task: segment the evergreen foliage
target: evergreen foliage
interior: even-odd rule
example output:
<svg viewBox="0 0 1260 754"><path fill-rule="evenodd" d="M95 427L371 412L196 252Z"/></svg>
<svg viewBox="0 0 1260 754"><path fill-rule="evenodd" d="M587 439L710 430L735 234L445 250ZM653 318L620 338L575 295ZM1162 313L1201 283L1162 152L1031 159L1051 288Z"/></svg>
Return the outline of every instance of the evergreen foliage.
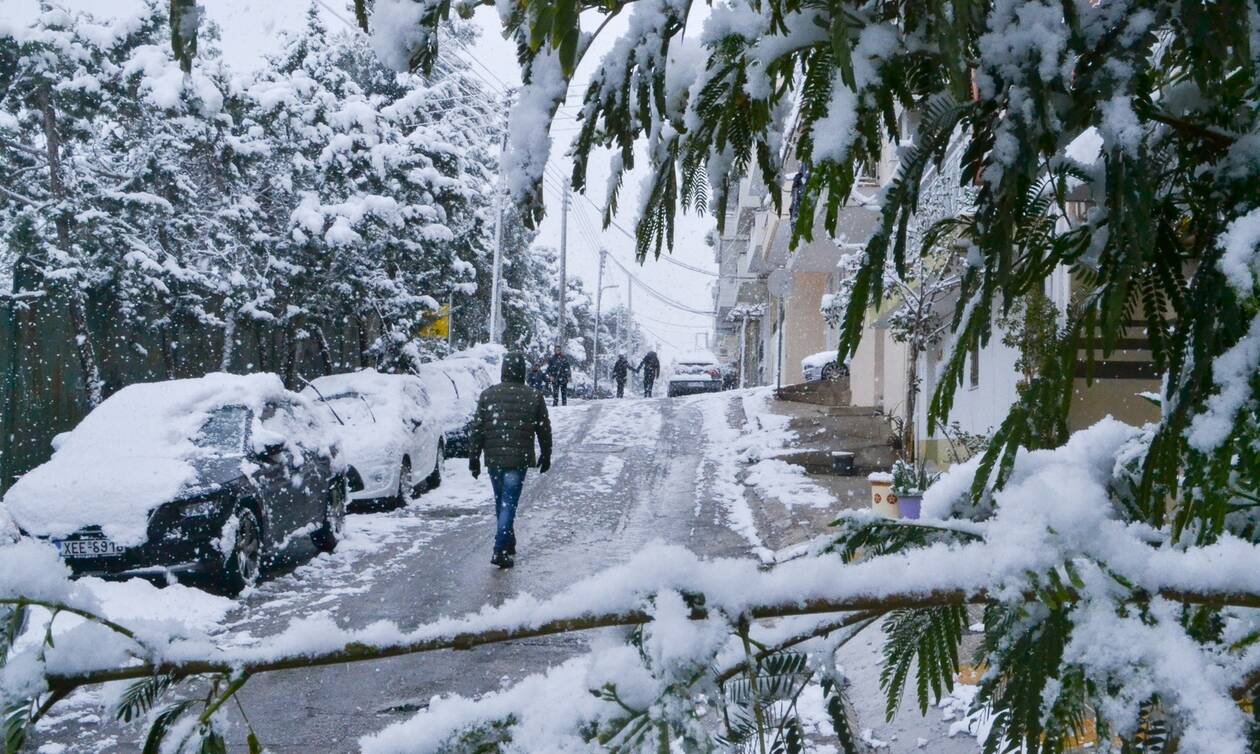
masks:
<svg viewBox="0 0 1260 754"><path fill-rule="evenodd" d="M879 163L890 145L897 149L897 171L880 196L880 219L845 293L840 355L854 353L869 309L886 299L889 277L905 279L931 254L958 255L944 268L956 274L957 297L946 317L949 351L928 410L928 430L946 426L968 355L991 341L994 322L1044 293L1054 270L1067 270L1077 291L1057 329L1038 333L1027 384L980 459L969 499L954 504L959 517L981 522L991 516L1020 456L1063 445L1080 365L1089 377L1096 353L1108 358L1136 325L1149 337L1155 369L1163 376L1162 415L1117 457L1111 501L1120 520L1150 528L1152 546L1193 549L1238 538L1258 542L1254 516L1260 485L1260 170L1255 136L1260 129L1260 19L1252 3L1161 0L1091 3L1035 0L805 3L793 0L715 2L702 32L685 34L691 3L660 0L575 6L522 0L501 9L525 70L560 49L566 75L572 68L562 47L582 15L630 15L629 30L598 64L585 93L575 154L574 189L584 189L587 161L598 148L611 150L610 212L637 141L646 143L651 172L640 200L639 251L644 256L670 245L677 208L712 209L720 227L738 179L764 180L776 208L784 201L783 165L789 154L802 165L792 224L793 243L837 233L838 216L864 166ZM1060 571L1034 575L1035 593L989 609L982 658L991 665L979 698L996 723L987 750L1059 751L1091 718L1108 741L1115 721L1125 750L1158 749L1188 722L1168 713L1168 698L1148 698L1138 725L1106 719L1128 679L1091 677L1087 668L1064 664L1062 649L1086 613L1068 561ZM920 704L943 689L957 660L957 620L917 609L890 617L887 689L894 703L913 657L925 662L917 681ZM970 535L847 520L834 547L854 557L924 548ZM957 189L975 192L969 209L934 221L918 243L912 236L927 181L936 180L951 154L958 154ZM1223 640L1222 625L1245 618L1223 607L1183 608L1178 617L1206 653ZM1119 613L1155 623L1144 596L1120 582L1107 601ZM433 33L410 62L427 67L438 45ZM448 6L422 1L432 31ZM555 106L525 101L517 105L549 119ZM539 192L516 193L535 217Z"/></svg>

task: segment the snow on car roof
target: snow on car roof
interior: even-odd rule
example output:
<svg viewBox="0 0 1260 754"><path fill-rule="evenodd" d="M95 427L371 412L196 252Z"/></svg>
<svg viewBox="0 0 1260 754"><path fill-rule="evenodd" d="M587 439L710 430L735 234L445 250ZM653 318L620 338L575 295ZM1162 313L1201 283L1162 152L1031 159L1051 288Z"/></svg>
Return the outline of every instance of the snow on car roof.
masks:
<svg viewBox="0 0 1260 754"><path fill-rule="evenodd" d="M308 385L301 393L313 400L317 400L321 397L330 398L338 394L352 392L367 396L374 396L384 400L390 400L399 390L406 375L380 373L375 369L370 367L354 372L322 376L311 380L314 390Z"/></svg>
<svg viewBox="0 0 1260 754"><path fill-rule="evenodd" d="M714 364L718 363L716 358L712 352L708 351L694 351L684 354L676 359L676 363L685 364Z"/></svg>
<svg viewBox="0 0 1260 754"><path fill-rule="evenodd" d="M837 350L833 349L820 352L804 357L801 361L802 367L821 366L830 363L835 363L837 360Z"/></svg>
<svg viewBox="0 0 1260 754"><path fill-rule="evenodd" d="M148 513L155 506L178 498L198 478L192 460L211 451L192 442L210 413L223 406L242 405L254 411L255 437L262 439L257 417L265 403L282 400L304 400L286 389L277 375L265 373L246 375L216 373L204 377L127 385L104 401L59 441L52 458L20 478L3 499L17 525L36 535L64 536L87 526L100 524L106 535L125 545L145 541Z"/></svg>
<svg viewBox="0 0 1260 754"><path fill-rule="evenodd" d="M505 347L499 344L487 343L482 343L461 351L451 354L450 359L467 358L471 358L480 360L490 364L499 364L507 351Z"/></svg>

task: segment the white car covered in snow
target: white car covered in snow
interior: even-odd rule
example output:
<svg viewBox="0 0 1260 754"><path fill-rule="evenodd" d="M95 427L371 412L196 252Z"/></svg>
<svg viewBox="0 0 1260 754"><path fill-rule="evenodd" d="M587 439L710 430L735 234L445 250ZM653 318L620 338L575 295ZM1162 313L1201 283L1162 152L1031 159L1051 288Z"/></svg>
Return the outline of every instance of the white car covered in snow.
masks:
<svg viewBox="0 0 1260 754"><path fill-rule="evenodd" d="M337 434L351 484L350 503L387 502L396 505L405 504L420 488L431 489L441 485L444 451L444 433L439 410L422 380L412 375L384 374L370 368L356 372L318 377L302 393L322 410L333 432Z"/></svg>
<svg viewBox="0 0 1260 754"><path fill-rule="evenodd" d="M836 349L813 354L802 359L801 366L805 381L833 380L848 375L849 371L848 363L838 361Z"/></svg>
<svg viewBox="0 0 1260 754"><path fill-rule="evenodd" d="M432 401L434 416L444 434L447 457L466 457L470 424L481 392L497 382L503 355L506 351L501 345L483 344L438 361L423 364L416 368L415 375L423 383Z"/></svg>
<svg viewBox="0 0 1260 754"><path fill-rule="evenodd" d="M707 351L698 351L686 354L676 359L671 366L667 382L667 395L671 397L698 393L719 392L722 386L722 373L720 364L712 353Z"/></svg>

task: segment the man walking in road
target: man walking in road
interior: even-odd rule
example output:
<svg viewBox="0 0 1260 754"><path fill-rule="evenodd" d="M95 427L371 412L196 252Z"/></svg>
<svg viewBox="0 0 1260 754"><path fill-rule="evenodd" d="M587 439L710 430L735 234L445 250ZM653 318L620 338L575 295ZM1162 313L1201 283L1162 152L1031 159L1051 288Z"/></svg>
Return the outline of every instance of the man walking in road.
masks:
<svg viewBox="0 0 1260 754"><path fill-rule="evenodd" d="M547 362L546 370L552 387L553 406L562 405L567 405L567 390L571 375L571 365L561 346L557 345L553 354Z"/></svg>
<svg viewBox="0 0 1260 754"><path fill-rule="evenodd" d="M540 473L546 473L550 467L552 440L550 423L544 394L524 384L526 373L526 360L522 353L510 352L503 359L501 383L486 389L479 398L470 439L469 468L474 478L479 478L483 450L495 498L497 522L492 564L502 568L513 568L515 549L514 519L528 468L535 464L535 437L538 443L537 467Z"/></svg>
<svg viewBox="0 0 1260 754"><path fill-rule="evenodd" d="M630 365L624 353L620 353L611 371L617 385L616 398L623 398L625 385L628 377L628 372L633 369Z"/></svg>
<svg viewBox="0 0 1260 754"><path fill-rule="evenodd" d="M641 371L643 376L643 391L644 397L652 397L652 392L654 383L660 371L660 361L655 351L649 351L642 360L637 371Z"/></svg>

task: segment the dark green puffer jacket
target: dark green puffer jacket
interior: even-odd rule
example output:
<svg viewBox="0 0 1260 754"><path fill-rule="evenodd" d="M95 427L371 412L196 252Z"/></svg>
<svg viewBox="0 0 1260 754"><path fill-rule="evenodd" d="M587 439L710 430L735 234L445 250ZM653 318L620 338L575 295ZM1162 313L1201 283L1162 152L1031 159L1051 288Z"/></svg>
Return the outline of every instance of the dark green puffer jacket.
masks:
<svg viewBox="0 0 1260 754"><path fill-rule="evenodd" d="M471 434L471 458L477 458L484 450L486 467L523 468L536 465L534 440L536 436L543 456L550 457L552 439L550 423L545 400L542 393L524 384L526 369L525 359L522 354L514 352L505 355L502 367L502 382L485 390L480 396Z"/></svg>

